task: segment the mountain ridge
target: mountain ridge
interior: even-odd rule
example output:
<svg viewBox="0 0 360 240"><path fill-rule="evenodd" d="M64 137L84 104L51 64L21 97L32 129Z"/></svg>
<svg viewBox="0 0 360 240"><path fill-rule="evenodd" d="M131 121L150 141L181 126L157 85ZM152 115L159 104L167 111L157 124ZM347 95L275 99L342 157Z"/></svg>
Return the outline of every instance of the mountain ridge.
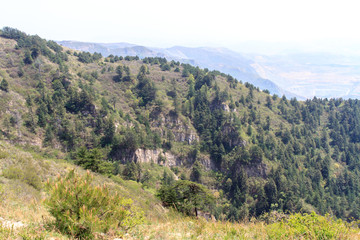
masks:
<svg viewBox="0 0 360 240"><path fill-rule="evenodd" d="M111 54L115 55L124 56L128 55L135 56L139 56L140 58L149 57L164 57L168 59L187 63L212 70L219 70L225 73L230 74L242 81L248 81L261 89L265 89L280 96L285 95L289 97L296 97L299 99L303 99L302 97L282 89L270 80L261 78L255 70L250 64L252 60L245 58L240 54L225 48L220 48L198 47L192 48L180 46L175 46L168 48L155 48L136 45L128 47L119 47L116 43L112 44L112 48L104 49L104 46L109 44L65 41L58 41L59 44L79 50L84 51L88 51L92 53L99 52L106 56Z"/></svg>
<svg viewBox="0 0 360 240"><path fill-rule="evenodd" d="M123 56L128 55L137 55L141 58L146 57L164 57L168 59L188 63L212 70L219 70L225 73L230 74L239 80L249 82L263 89L267 89L271 92L280 96L285 95L289 98L295 97L302 100L309 99L314 97L329 98L333 97L352 98L360 98L360 88L358 88L360 59L357 55L343 55L339 53L317 52L313 50L308 52L291 51L286 53L278 54L274 53L270 55L249 53L243 54L225 48L195 47L191 48L180 46L175 46L168 48L159 48L145 47L145 49L108 49L102 52L101 47L96 49L105 54L118 54ZM85 46L92 43L83 43L84 47L76 48L82 50L87 50ZM88 49L94 53L96 48ZM104 44L99 44L99 46L104 46Z"/></svg>

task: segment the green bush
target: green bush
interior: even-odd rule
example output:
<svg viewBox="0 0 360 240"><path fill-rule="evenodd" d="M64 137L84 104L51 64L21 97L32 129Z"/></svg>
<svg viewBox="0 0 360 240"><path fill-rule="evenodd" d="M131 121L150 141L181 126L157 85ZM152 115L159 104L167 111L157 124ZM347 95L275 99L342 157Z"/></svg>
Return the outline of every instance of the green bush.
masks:
<svg viewBox="0 0 360 240"><path fill-rule="evenodd" d="M88 170L86 176L81 176L77 174L73 170L68 173L66 177L59 177L55 182L47 181L47 187L50 196L44 201L50 212L55 218L55 226L62 232L76 238L85 239L93 239L96 232L101 232L105 233L110 230L119 231L125 231L133 227L138 224L143 222L143 212L134 208L132 200L123 198L116 193L112 193L106 186L95 186L91 184L93 177Z"/></svg>
<svg viewBox="0 0 360 240"><path fill-rule="evenodd" d="M267 232L269 239L346 239L346 235L351 234L351 229L348 224L344 222L340 219L338 220L334 219L328 215L324 216L318 215L313 212L310 214L301 214L299 213L291 215L287 220L283 220L279 222L274 223L267 226Z"/></svg>
<svg viewBox="0 0 360 240"><path fill-rule="evenodd" d="M5 169L4 170L2 175L6 178L11 179L18 179L32 186L36 189L40 190L42 186L41 179L38 174L37 170L33 165L28 163L22 166L21 169L17 166L12 165Z"/></svg>

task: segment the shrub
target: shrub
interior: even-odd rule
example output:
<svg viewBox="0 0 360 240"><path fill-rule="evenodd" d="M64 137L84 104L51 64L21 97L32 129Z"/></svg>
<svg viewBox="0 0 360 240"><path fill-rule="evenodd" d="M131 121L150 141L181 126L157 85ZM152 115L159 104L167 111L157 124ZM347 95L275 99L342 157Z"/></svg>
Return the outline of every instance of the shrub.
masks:
<svg viewBox="0 0 360 240"><path fill-rule="evenodd" d="M30 185L35 188L35 189L40 190L42 185L41 180L36 169L32 164L28 163L24 165L23 165L21 169L17 166L11 166L3 170L3 176L9 179L17 179Z"/></svg>
<svg viewBox="0 0 360 240"><path fill-rule="evenodd" d="M351 228L349 228L348 224L342 221L341 219L337 220L334 219L328 215L324 216L317 215L317 214L313 212L310 214L303 214L297 213L290 216L287 220L283 220L269 225L266 228L269 239L345 239L346 236L352 232Z"/></svg>
<svg viewBox="0 0 360 240"><path fill-rule="evenodd" d="M68 173L66 177L58 177L55 182L47 181L47 185L49 196L45 201L50 213L55 217L55 226L62 232L76 238L83 239L94 239L94 232L107 232L111 229L125 231L135 226L143 221L143 213L134 208L132 200L123 198L116 193L111 193L109 189L106 185L102 186L95 186L91 184L93 177L89 171L83 176L77 175L73 169Z"/></svg>

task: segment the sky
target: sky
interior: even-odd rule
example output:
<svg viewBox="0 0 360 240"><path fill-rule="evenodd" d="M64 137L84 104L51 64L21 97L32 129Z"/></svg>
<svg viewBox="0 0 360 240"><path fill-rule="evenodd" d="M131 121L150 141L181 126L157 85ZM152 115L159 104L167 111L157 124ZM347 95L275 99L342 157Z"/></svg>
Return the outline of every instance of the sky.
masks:
<svg viewBox="0 0 360 240"><path fill-rule="evenodd" d="M1 3L0 27L8 26L16 28L30 34L37 34L41 37L54 40L72 40L92 42L125 42L154 47L169 47L177 45L192 47L206 46L211 47L224 47L241 51L269 46L275 49L294 48L306 48L310 47L322 49L345 48L350 45L356 45L360 40L360 33L359 29L360 17L359 10L360 2L351 0L334 1L330 0L236 0L206 0L181 0L177 1L165 0L71 0L52 1L48 0L6 0Z"/></svg>

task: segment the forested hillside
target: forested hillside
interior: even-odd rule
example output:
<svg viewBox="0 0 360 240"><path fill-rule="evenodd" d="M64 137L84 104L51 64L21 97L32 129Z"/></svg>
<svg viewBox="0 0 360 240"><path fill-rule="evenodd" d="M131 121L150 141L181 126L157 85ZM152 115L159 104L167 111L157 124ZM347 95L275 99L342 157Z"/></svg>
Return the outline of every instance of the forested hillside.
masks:
<svg viewBox="0 0 360 240"><path fill-rule="evenodd" d="M133 56L104 56L76 51L62 47L53 41L48 41L36 36L30 36L13 28L5 28L1 32L0 47L0 138L12 144L37 146L39 152L68 160L86 169L109 176L116 175L141 183L143 187L154 190L166 206L173 206L189 215L197 215L199 210L209 213L222 220L242 220L260 216L272 210L285 213L306 212L328 213L343 219L360 219L359 197L360 185L359 165L360 153L360 104L359 100L323 99L315 98L304 102L269 94L250 84L242 82L228 75L161 58L140 58ZM185 202L178 199L179 192L186 193L188 187L206 196L204 202L198 202L196 197ZM171 168L159 172L157 164Z"/></svg>

